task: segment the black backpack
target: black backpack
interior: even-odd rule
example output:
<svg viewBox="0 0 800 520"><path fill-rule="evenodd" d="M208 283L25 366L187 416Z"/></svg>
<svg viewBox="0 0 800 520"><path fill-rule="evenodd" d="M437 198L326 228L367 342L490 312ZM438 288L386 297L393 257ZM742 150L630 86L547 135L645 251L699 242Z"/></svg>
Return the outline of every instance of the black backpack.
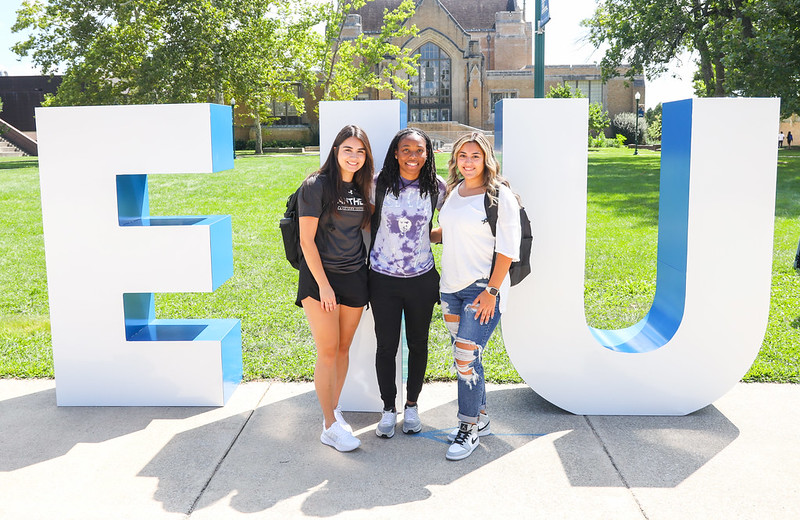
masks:
<svg viewBox="0 0 800 520"><path fill-rule="evenodd" d="M519 212L521 228L521 236L519 256L520 260L512 263L509 270L510 282L512 286L516 285L522 281L531 271L531 267L530 258L533 238L532 233L531 224L524 207L520 206ZM491 200L487 191L484 197L484 206L487 216L487 220L491 228L492 234L496 236L496 227L498 215L498 204L491 205ZM493 259L492 270L494 266L494 257Z"/></svg>
<svg viewBox="0 0 800 520"><path fill-rule="evenodd" d="M298 199L300 196L301 185L287 198L285 216L279 220L279 227L282 235L286 258L294 269L299 269L303 256L299 238L299 220ZM326 205L323 199L323 213Z"/></svg>
<svg viewBox="0 0 800 520"><path fill-rule="evenodd" d="M798 243L798 247L793 266L796 271L797 269L800 273L800 243Z"/></svg>

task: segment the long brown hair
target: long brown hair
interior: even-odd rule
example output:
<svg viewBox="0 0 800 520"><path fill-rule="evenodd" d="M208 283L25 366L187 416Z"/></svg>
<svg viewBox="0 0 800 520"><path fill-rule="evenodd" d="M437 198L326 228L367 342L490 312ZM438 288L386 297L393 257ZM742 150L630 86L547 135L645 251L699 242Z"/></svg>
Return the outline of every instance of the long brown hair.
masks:
<svg viewBox="0 0 800 520"><path fill-rule="evenodd" d="M355 137L363 143L366 153L364 165L354 173L353 182L364 200L364 213L361 227L366 228L369 224L371 216L367 204L371 192L374 172L374 162L370 143L366 133L358 125L347 125L340 130L334 141L327 157L321 168L307 177L306 182L315 177L322 175L328 179L323 184L323 199L330 201L338 201L346 195L338 163L338 154L339 146L350 137ZM330 204L332 212L338 214L337 204Z"/></svg>

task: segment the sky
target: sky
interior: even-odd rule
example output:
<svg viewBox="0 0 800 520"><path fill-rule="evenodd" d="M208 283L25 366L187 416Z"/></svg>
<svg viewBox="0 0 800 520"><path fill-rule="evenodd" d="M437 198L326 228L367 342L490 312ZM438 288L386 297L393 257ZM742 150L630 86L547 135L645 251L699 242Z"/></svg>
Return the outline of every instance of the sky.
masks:
<svg viewBox="0 0 800 520"><path fill-rule="evenodd" d="M593 15L596 4L596 0L550 0L550 10L551 20L545 27L545 65L578 65L599 62L602 57L602 51L596 51L592 45L582 40L588 31L580 25L580 21ZM651 108L659 103L692 97L691 80L695 67L689 55L682 57L682 61L671 64L670 71L653 81L646 81L645 103L647 108ZM16 10L22 5L22 0L0 0L0 71L7 71L9 75L34 75L39 73L30 61L19 61L18 57L10 50L11 46L22 39L19 33L11 34L11 28L16 18ZM532 22L534 0L527 0L527 16Z"/></svg>

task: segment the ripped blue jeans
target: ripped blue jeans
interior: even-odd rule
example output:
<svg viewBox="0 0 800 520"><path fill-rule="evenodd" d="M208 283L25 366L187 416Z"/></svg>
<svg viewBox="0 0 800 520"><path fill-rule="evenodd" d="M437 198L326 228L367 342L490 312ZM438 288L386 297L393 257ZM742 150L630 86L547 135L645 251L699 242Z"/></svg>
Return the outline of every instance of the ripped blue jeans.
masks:
<svg viewBox="0 0 800 520"><path fill-rule="evenodd" d="M500 297L497 298L494 316L486 325L475 319L476 309L472 307L473 300L487 287L488 279L482 279L455 293L441 293L442 314L459 317L457 321L444 321L451 335L454 358L454 367L457 373L458 403L458 420L476 424L480 412L486 410L486 394L482 356L484 348L500 319L499 304ZM472 348L462 348L459 344L467 345ZM460 366L457 361L463 362Z"/></svg>

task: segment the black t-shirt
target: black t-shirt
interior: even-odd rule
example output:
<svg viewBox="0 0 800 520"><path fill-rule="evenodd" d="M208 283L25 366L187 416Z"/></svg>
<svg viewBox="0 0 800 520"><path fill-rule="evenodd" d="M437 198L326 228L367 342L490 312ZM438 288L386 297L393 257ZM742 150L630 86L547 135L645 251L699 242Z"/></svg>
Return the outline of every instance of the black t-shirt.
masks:
<svg viewBox="0 0 800 520"><path fill-rule="evenodd" d="M317 175L303 184L298 202L299 217L309 216L320 218L315 240L324 268L333 273L348 273L357 271L365 264L366 252L361 227L363 220L363 213L366 209L363 198L354 183L343 183L346 195L336 203L337 213L333 212L329 204L323 204L323 183L328 180L323 176Z"/></svg>

